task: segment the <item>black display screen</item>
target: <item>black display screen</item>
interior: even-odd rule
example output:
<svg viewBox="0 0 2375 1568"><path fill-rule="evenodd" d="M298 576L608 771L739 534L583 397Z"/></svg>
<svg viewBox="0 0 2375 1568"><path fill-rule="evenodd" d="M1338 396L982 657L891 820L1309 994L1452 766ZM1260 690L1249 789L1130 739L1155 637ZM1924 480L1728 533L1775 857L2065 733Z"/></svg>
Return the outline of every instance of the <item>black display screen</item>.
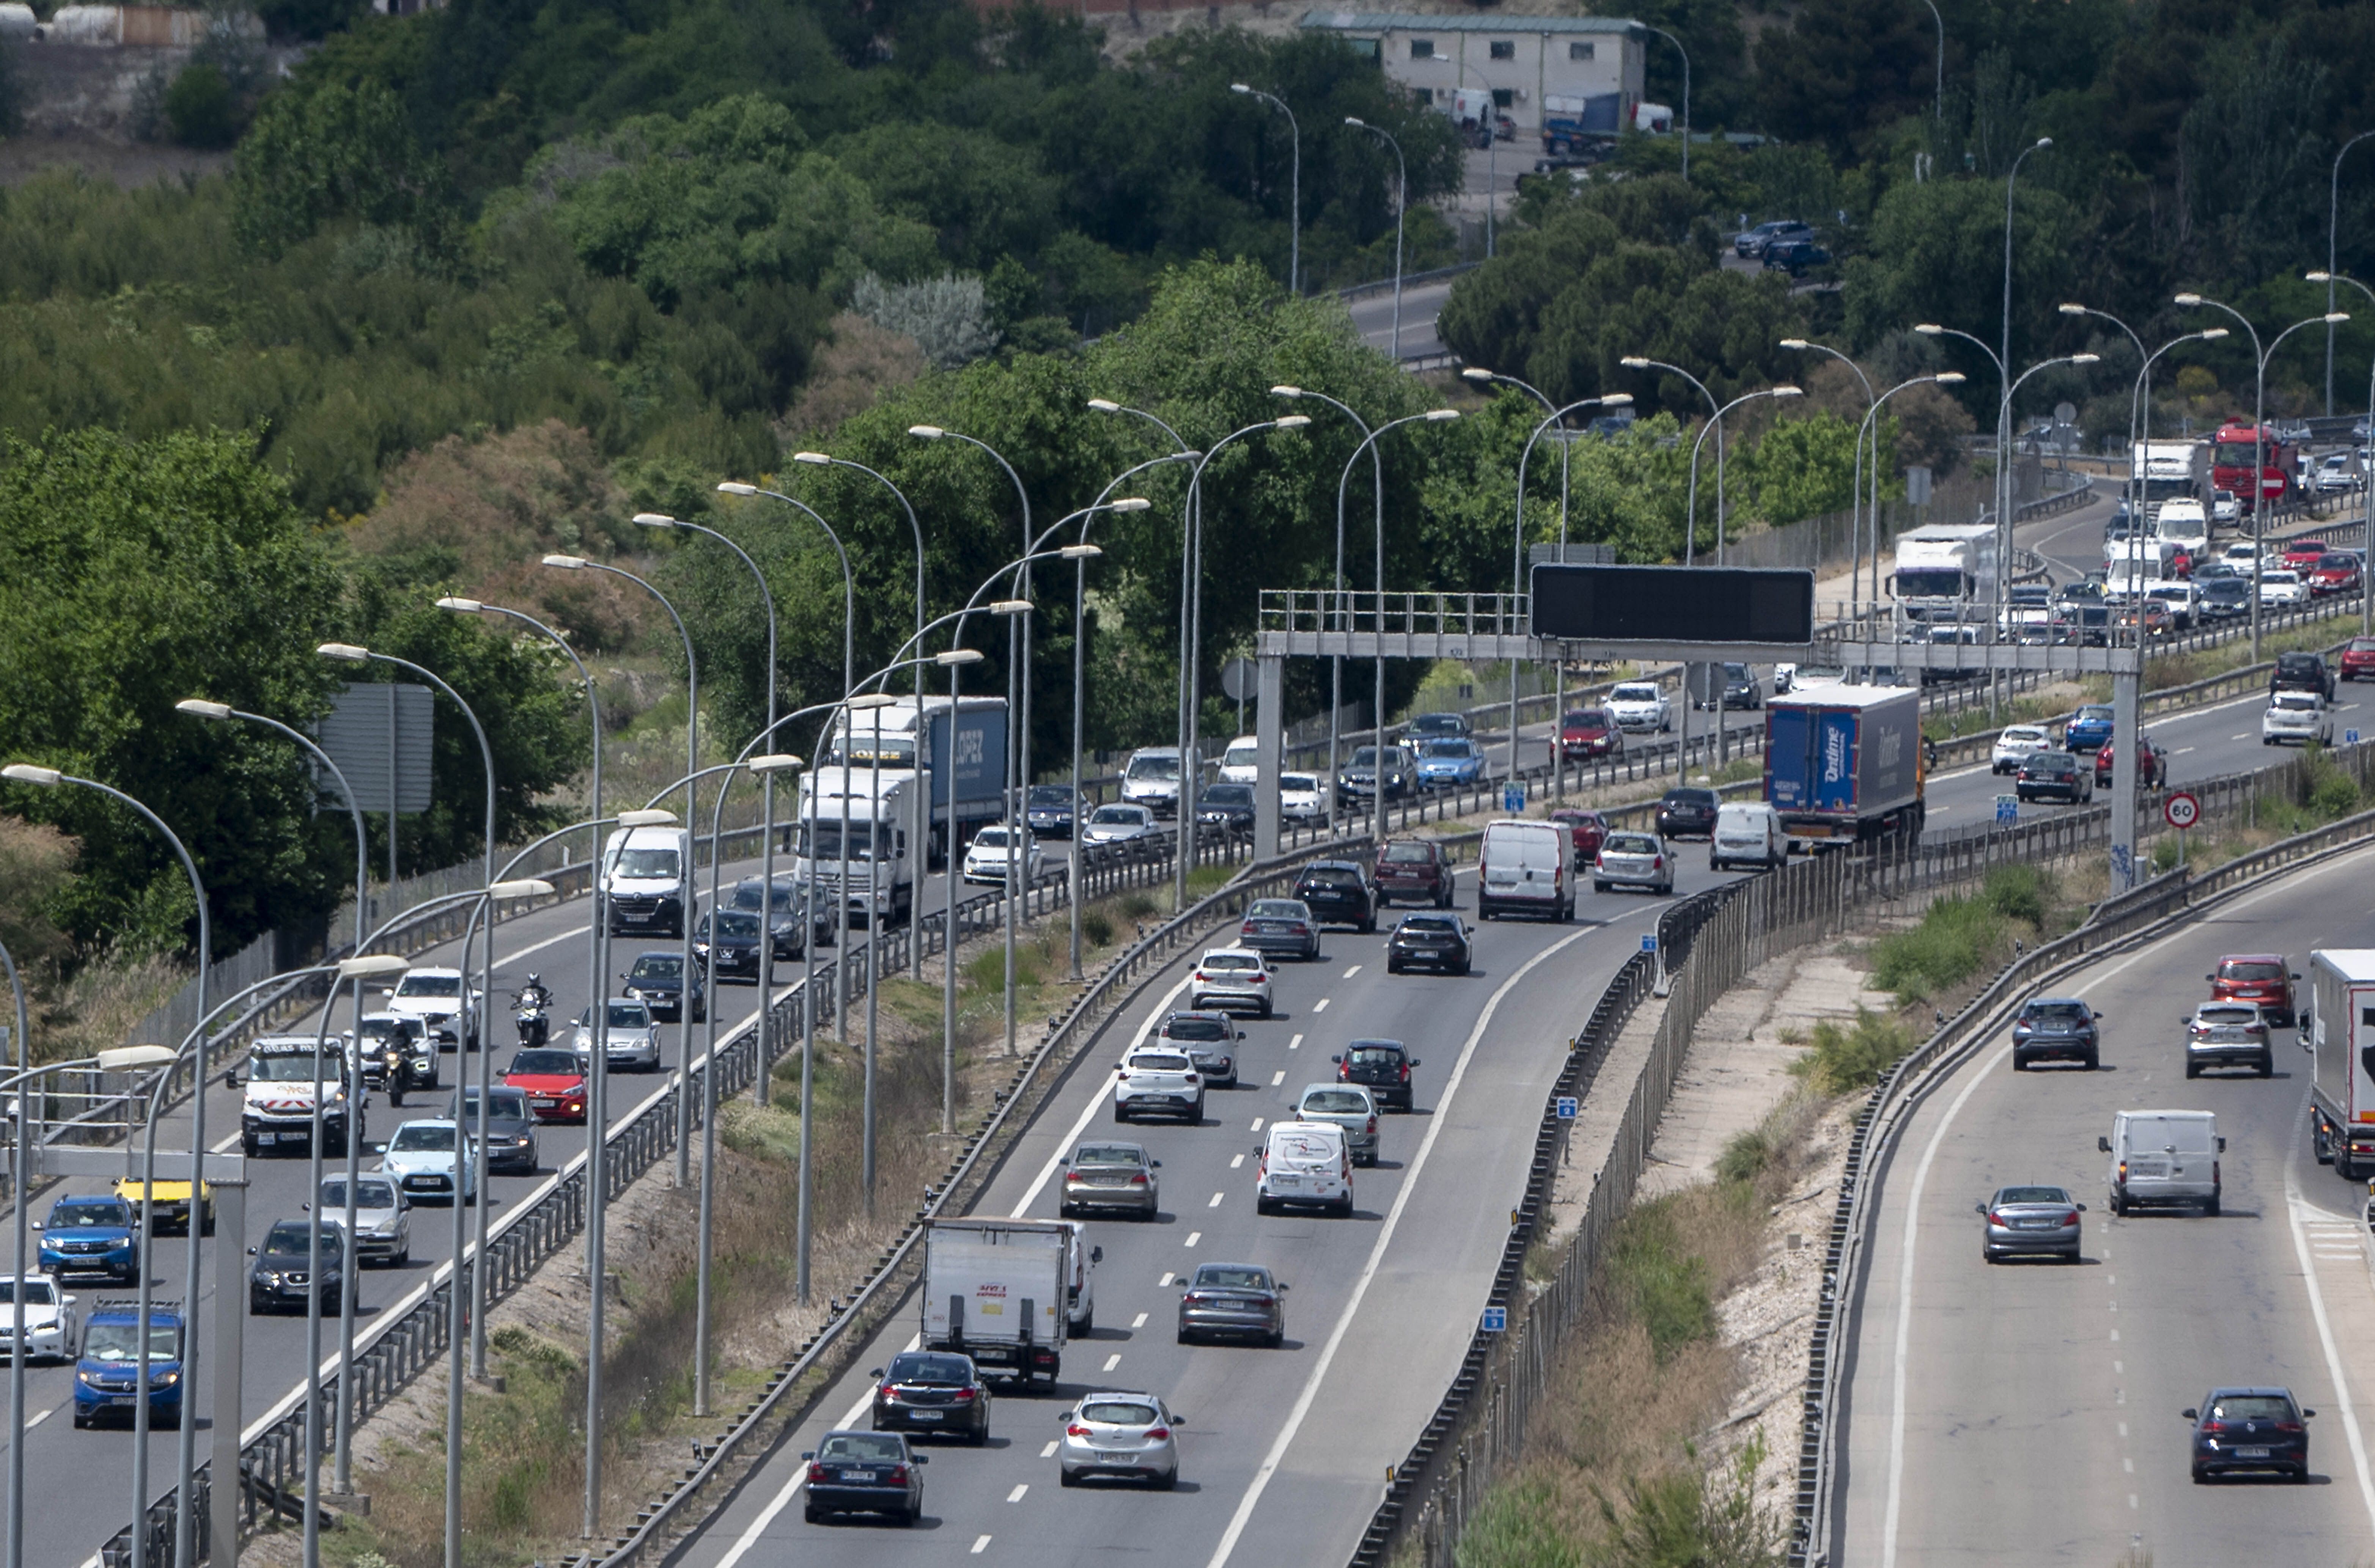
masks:
<svg viewBox="0 0 2375 1568"><path fill-rule="evenodd" d="M1560 642L1806 644L1812 642L1814 624L1814 574L1804 570L1553 564L1544 563L1532 571L1531 634Z"/></svg>

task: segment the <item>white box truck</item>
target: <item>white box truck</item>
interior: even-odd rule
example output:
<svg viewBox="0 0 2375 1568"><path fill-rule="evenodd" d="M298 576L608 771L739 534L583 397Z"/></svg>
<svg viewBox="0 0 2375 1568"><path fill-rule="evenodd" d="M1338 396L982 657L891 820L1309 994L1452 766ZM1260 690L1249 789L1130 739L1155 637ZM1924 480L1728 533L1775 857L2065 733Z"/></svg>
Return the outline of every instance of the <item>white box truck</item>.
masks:
<svg viewBox="0 0 2375 1568"><path fill-rule="evenodd" d="M2306 1012L2299 1021L2300 1043L2312 1054L2312 1133L2316 1156L2349 1181L2375 1173L2375 949L2314 949L2310 955Z"/></svg>
<svg viewBox="0 0 2375 1568"><path fill-rule="evenodd" d="M1992 614L1998 572L1996 527L1990 524L1925 525L1900 535L1895 544L1895 569L1889 580L1890 593L1909 618L1917 619L1964 619L1974 614Z"/></svg>
<svg viewBox="0 0 2375 1568"><path fill-rule="evenodd" d="M845 894L852 920L865 924L880 907L894 925L907 919L914 907L916 882L952 849L959 854L977 830L1005 818L1008 707L1003 698L963 698L951 740L949 699L927 696L920 710L912 697L844 716L820 765L802 775L796 804L798 842L793 875L801 882L821 887L828 900L840 886L844 808L849 823L850 886ZM955 793L953 820L949 795L951 770Z"/></svg>
<svg viewBox="0 0 2375 1568"><path fill-rule="evenodd" d="M966 1354L984 1369L1025 1383L1043 1376L1052 1385L1058 1380L1069 1322L1077 1233L1068 1221L978 1218L933 1220L926 1232L921 1339L925 1349Z"/></svg>

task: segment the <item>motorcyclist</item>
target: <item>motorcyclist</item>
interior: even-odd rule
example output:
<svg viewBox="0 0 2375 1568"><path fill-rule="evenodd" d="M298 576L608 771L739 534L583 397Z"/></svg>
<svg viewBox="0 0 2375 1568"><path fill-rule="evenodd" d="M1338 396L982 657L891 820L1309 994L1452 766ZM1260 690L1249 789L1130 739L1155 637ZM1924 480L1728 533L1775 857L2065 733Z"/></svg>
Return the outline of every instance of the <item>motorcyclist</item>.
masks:
<svg viewBox="0 0 2375 1568"><path fill-rule="evenodd" d="M521 1043L531 1046L544 1044L549 1033L548 1010L552 1001L551 993L544 985L538 974L531 973L526 983L514 998L516 1011L515 1021Z"/></svg>

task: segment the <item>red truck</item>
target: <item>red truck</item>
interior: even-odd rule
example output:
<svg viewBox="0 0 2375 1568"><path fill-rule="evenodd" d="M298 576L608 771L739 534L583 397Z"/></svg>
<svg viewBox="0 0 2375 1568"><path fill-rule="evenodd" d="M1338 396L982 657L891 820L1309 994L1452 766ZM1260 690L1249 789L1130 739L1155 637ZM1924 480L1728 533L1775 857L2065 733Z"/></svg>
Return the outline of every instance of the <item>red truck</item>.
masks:
<svg viewBox="0 0 2375 1568"><path fill-rule="evenodd" d="M2211 472L2214 487L2233 491L2243 510L2253 510L2257 500L2263 499L2270 506L2279 506L2292 499L2296 454L2293 447L2264 429L2257 430L2248 422L2235 421L2221 426L2213 438ZM2255 488L2250 480L2256 445L2261 467L2261 484Z"/></svg>

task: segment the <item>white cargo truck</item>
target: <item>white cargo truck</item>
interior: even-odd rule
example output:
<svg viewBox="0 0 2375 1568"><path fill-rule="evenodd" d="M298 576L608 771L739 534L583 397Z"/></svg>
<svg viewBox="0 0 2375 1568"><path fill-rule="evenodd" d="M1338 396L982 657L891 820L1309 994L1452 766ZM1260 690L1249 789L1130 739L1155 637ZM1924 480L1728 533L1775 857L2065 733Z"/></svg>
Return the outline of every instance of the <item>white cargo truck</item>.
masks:
<svg viewBox="0 0 2375 1568"><path fill-rule="evenodd" d="M2312 1135L2317 1160L2333 1164L2339 1174L2352 1181L2375 1173L2375 949L2318 949L2310 952L2306 1011L2298 1023L2301 1044L2312 1054Z"/></svg>
<svg viewBox="0 0 2375 1568"><path fill-rule="evenodd" d="M798 852L793 874L803 884L821 887L828 902L841 882L845 810L849 827L845 899L853 923L867 924L880 909L894 925L908 920L916 904L916 883L954 848L958 854L982 826L1003 819L1006 812L1007 706L1003 698L962 698L952 740L947 697L927 697L920 711L912 697L844 716L820 765L801 776L797 804ZM950 796L951 772L954 778L953 814Z"/></svg>
<svg viewBox="0 0 2375 1568"><path fill-rule="evenodd" d="M1982 613L1992 613L1998 574L1997 531L1992 524L1924 525L1898 536L1895 545L1895 568L1889 580L1889 591L1908 618L1916 619L1968 619L1975 607Z"/></svg>
<svg viewBox="0 0 2375 1568"><path fill-rule="evenodd" d="M926 1234L921 1340L924 1349L967 1354L983 1369L1025 1384L1043 1375L1051 1385L1058 1380L1071 1314L1070 1300L1079 1237L1069 1221L977 1218L930 1221Z"/></svg>

